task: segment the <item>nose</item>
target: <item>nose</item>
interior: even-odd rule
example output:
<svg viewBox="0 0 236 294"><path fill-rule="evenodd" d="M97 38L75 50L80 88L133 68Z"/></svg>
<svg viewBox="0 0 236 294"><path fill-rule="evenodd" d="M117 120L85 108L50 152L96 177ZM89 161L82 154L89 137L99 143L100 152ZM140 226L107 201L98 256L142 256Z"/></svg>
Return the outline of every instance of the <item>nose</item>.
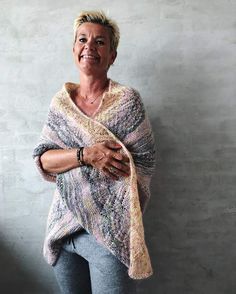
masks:
<svg viewBox="0 0 236 294"><path fill-rule="evenodd" d="M88 40L85 45L85 49L90 50L94 50L95 48L95 42L92 40Z"/></svg>

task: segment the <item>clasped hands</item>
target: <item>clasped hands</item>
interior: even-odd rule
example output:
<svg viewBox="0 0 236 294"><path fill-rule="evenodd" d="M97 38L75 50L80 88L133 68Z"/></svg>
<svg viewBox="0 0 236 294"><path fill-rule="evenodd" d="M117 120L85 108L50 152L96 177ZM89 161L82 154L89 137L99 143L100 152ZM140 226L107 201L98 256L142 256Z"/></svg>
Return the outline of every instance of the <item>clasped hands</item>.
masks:
<svg viewBox="0 0 236 294"><path fill-rule="evenodd" d="M119 150L122 149L122 146L114 141L106 141L101 143L97 143L89 147L84 147L83 158L85 163L91 165L96 168L100 170L105 174L115 180L118 180L121 175L126 177L130 175L129 160L127 156L120 153Z"/></svg>

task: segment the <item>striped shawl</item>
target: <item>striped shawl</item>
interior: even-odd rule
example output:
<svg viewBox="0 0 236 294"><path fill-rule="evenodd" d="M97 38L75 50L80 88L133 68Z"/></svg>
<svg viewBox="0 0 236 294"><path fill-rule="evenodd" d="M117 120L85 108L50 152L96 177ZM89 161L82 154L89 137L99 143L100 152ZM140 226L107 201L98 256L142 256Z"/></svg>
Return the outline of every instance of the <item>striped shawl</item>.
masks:
<svg viewBox="0 0 236 294"><path fill-rule="evenodd" d="M152 273L152 267L145 241L142 217L150 196L149 184L155 165L155 145L150 123L146 114L143 103L138 92L132 88L124 86L109 79L109 87L103 96L99 109L93 117L88 117L75 105L71 98L70 93L77 85L73 83L65 83L62 89L52 98L47 119L43 128L39 142L33 151L33 157L44 179L56 183L56 187L48 217L46 235L44 245L44 256L49 264L54 265L59 254L63 238L83 228L95 237L98 242L104 246L118 258L121 262L127 266L129 276L134 279L143 279L149 277ZM64 149L77 148L81 146L89 146L107 140L114 140L122 146L122 152L130 158L130 176L114 180L108 177L100 171L88 165L72 169L58 174L46 173L42 168L39 157L46 151L52 149Z"/></svg>

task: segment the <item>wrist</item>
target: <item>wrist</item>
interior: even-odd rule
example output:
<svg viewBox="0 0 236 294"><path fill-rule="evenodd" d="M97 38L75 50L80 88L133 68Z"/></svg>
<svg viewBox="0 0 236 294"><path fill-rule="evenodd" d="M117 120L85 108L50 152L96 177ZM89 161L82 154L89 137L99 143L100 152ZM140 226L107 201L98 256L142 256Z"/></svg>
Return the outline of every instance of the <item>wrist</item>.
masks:
<svg viewBox="0 0 236 294"><path fill-rule="evenodd" d="M83 150L83 160L84 164L90 164L89 161L89 147L84 147Z"/></svg>

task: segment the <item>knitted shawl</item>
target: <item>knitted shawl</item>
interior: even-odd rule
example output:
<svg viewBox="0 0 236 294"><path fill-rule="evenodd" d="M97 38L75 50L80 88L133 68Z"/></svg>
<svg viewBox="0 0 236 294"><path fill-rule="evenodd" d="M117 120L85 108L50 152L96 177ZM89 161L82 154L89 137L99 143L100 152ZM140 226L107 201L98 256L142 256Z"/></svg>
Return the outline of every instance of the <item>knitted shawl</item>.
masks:
<svg viewBox="0 0 236 294"><path fill-rule="evenodd" d="M143 279L152 275L152 268L148 251L146 247L142 217L150 196L149 183L155 167L155 145L150 123L146 114L143 103L138 92L130 87L124 86L110 79L108 90L104 93L99 108L92 118L84 114L74 103L69 93L80 85L72 83L65 83L60 91L56 93L51 102L47 118L38 143L34 150L33 155L38 168L44 179L56 183L56 188L48 216L46 234L43 251L45 259L49 264L54 265L59 255L62 242L65 237L84 228L89 233L93 235L99 243L104 246L128 267L128 275L134 279ZM89 165L84 165L59 174L47 173L41 168L40 157L45 151L52 149L64 149L77 148L83 146L89 146L107 140L114 140L122 146L121 152L129 157L130 177L120 177L119 180L114 180L107 176L101 171Z"/></svg>

